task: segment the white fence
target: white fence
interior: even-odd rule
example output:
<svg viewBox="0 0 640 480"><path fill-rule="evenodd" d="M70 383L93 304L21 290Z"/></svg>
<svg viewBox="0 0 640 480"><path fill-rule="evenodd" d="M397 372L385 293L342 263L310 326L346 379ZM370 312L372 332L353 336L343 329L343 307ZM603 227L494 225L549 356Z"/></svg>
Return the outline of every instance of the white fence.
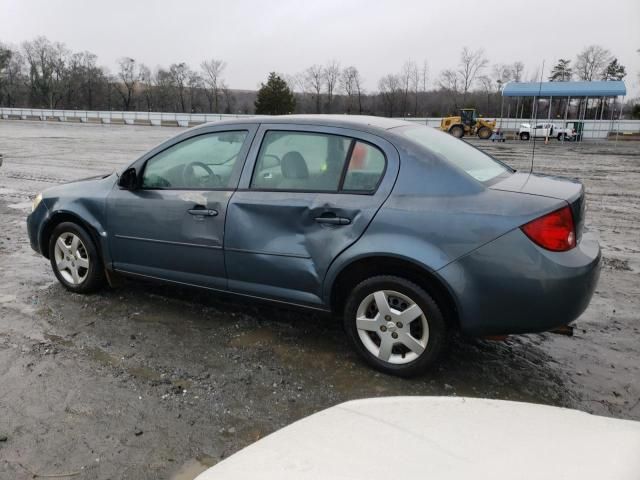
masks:
<svg viewBox="0 0 640 480"><path fill-rule="evenodd" d="M61 110L14 108L0 107L0 118L6 119L70 121L110 124L115 123L131 125L176 126L186 127L204 123L237 118L249 117L253 115L231 114L202 114L150 112ZM640 134L640 120L584 120L583 139L601 139L617 133L622 136L632 134ZM517 132L521 123L536 123L531 118L513 119L497 119L497 126L501 128L503 132ZM408 121L438 128L442 118L404 118ZM550 121L560 126L564 126L564 119L551 119ZM538 119L537 123L544 123L550 120L545 119ZM569 118L568 122L575 121Z"/></svg>
<svg viewBox="0 0 640 480"><path fill-rule="evenodd" d="M251 115L202 114L151 112L117 111L93 111L71 110L14 108L0 107L0 119L12 119L33 120L31 119L66 121L101 123L105 124L116 123L131 125L146 125L159 126L166 125L186 127L203 123L235 118L247 117Z"/></svg>

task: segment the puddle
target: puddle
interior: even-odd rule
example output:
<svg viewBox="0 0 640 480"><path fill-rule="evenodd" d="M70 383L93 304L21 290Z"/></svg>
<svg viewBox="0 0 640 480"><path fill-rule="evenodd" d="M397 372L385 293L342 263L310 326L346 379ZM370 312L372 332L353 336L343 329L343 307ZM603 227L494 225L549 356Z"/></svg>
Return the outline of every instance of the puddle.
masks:
<svg viewBox="0 0 640 480"><path fill-rule="evenodd" d="M46 339L54 343L68 347L72 346L73 345L72 341L60 336L52 334L49 334L45 333L44 336Z"/></svg>
<svg viewBox="0 0 640 480"><path fill-rule="evenodd" d="M217 463L217 460L211 456L207 455L203 455L188 461L180 467L180 468L174 475L169 478L172 480L193 480L197 476Z"/></svg>
<svg viewBox="0 0 640 480"><path fill-rule="evenodd" d="M17 297L16 296L15 294L11 295L12 294L2 294L4 295L0 295L0 304L3 303L7 303L15 301Z"/></svg>
<svg viewBox="0 0 640 480"><path fill-rule="evenodd" d="M245 347L262 346L267 345L273 347L281 342L280 341L274 331L267 328L261 328L263 329L248 330L240 334L229 341L228 345L232 347Z"/></svg>
<svg viewBox="0 0 640 480"><path fill-rule="evenodd" d="M131 375L141 380L149 382L161 382L165 377L160 373L146 366L128 366L124 364L125 361L120 357L110 354L99 348L87 348L86 350L92 359L106 366L115 367L122 369ZM175 387L190 390L193 382L185 379L177 379L167 382Z"/></svg>
<svg viewBox="0 0 640 480"><path fill-rule="evenodd" d="M7 205L10 209L11 208L22 210L31 208L32 202L21 202L19 203L9 204Z"/></svg>

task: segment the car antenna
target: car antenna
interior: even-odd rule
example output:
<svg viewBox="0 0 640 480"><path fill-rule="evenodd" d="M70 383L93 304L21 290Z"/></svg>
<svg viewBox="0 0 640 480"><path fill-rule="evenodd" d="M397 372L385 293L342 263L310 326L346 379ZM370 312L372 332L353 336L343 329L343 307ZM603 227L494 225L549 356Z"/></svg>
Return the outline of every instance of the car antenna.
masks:
<svg viewBox="0 0 640 480"><path fill-rule="evenodd" d="M529 178L533 171L534 163L535 152L536 142L536 134L535 130L538 119L538 105L539 99L541 95L542 85L542 81L544 70L545 60L543 60L540 74L538 95L536 98L534 109L535 109L535 118L531 130L533 134L533 141L531 161L529 175L525 184L527 183Z"/></svg>

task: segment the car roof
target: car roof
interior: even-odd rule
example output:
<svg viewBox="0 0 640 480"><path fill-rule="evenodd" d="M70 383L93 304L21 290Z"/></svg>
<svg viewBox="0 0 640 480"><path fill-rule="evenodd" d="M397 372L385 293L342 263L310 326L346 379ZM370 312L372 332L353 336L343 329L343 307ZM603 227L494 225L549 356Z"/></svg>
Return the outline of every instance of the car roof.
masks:
<svg viewBox="0 0 640 480"><path fill-rule="evenodd" d="M311 125L318 126L350 128L356 130L374 133L382 133L383 131L402 126L412 125L412 123L404 120L382 117L359 115L339 115L318 114L314 115L298 115L264 116L244 117L228 120L212 122L194 128L201 128L206 126L231 125L238 124L255 123Z"/></svg>

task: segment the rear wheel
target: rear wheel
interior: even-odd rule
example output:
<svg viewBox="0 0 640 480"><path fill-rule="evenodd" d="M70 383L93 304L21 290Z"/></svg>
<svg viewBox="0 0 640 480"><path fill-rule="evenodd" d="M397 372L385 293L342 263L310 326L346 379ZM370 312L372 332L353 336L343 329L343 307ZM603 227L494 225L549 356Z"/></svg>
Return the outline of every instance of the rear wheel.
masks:
<svg viewBox="0 0 640 480"><path fill-rule="evenodd" d="M394 276L376 276L363 281L355 287L348 300L345 308L344 323L347 334L358 354L371 366L385 373L406 377L413 376L423 372L433 365L446 344L446 326L440 309L430 295L417 285L405 279Z"/></svg>
<svg viewBox="0 0 640 480"><path fill-rule="evenodd" d="M62 285L70 291L78 293L88 293L98 290L104 285L105 279L103 270L96 246L88 233L80 226L71 222L64 222L57 226L52 233L49 243L49 257L54 273Z"/></svg>
<svg viewBox="0 0 640 480"><path fill-rule="evenodd" d="M462 126L458 125L454 125L449 129L449 133L453 136L457 138L462 138L464 134L464 130Z"/></svg>
<svg viewBox="0 0 640 480"><path fill-rule="evenodd" d="M522 132L521 134L520 132L520 139L524 141L525 141L529 140L530 136L530 134L526 132Z"/></svg>
<svg viewBox="0 0 640 480"><path fill-rule="evenodd" d="M491 137L492 133L491 129L487 127L483 126L478 130L477 134L480 139L487 139Z"/></svg>

